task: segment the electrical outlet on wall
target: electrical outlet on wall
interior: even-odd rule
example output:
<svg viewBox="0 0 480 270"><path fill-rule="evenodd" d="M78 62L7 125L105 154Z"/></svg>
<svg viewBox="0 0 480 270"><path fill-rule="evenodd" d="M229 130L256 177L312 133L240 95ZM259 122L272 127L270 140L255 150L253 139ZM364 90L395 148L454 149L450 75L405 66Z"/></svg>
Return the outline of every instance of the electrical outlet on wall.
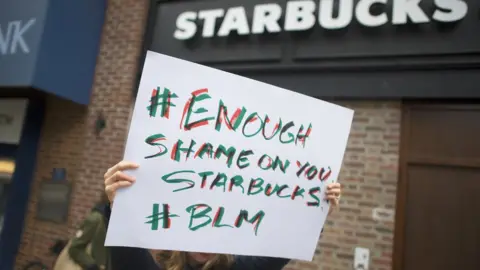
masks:
<svg viewBox="0 0 480 270"><path fill-rule="evenodd" d="M354 269L357 270L367 270L369 266L370 253L369 249L360 247L356 247L355 249L354 260Z"/></svg>

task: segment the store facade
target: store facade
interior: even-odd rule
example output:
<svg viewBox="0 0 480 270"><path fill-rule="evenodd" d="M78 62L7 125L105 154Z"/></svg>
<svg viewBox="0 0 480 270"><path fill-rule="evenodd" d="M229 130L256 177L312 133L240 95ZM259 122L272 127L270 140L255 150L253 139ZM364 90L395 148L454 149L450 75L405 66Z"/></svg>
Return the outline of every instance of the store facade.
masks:
<svg viewBox="0 0 480 270"><path fill-rule="evenodd" d="M471 137L480 135L480 130L474 119L480 118L480 47L479 2L474 0L428 0L415 1L397 0L299 0L185 1L163 1L157 7L151 35L150 50L214 67L353 108L356 113L340 179L345 191L340 211L331 217L319 242L318 254L312 263L295 262L288 266L292 269L352 269L355 258L355 247L364 247L370 251L369 269L452 269L458 264L468 270L480 267L473 251L478 249L478 243L468 237L476 234L472 224L480 226L480 219L470 216L465 208L467 203L478 211L480 203L474 194L479 191L480 163L479 147ZM445 205L438 194L444 194L452 192L457 200ZM456 188L447 188L446 183L459 175ZM461 235L444 237L446 231L462 231ZM462 249L462 254L452 254L451 244Z"/></svg>
<svg viewBox="0 0 480 270"><path fill-rule="evenodd" d="M462 265L464 269L477 269L472 252L476 247L468 238L479 219L463 211L479 211L477 197L480 162L478 145L474 144L480 132L474 123L479 116L480 50L478 18L479 2L472 0L424 0L420 1L390 0L289 1L285 0L209 0L149 1L126 0L108 2L93 83L87 103L82 97L68 98L61 94L42 95L44 112L33 178L22 237L16 259L16 268L20 268L33 258L49 263L53 261L46 248L55 239L71 236L102 190L102 178L105 170L122 158L132 106L144 55L147 49L200 63L341 104L355 110L355 117L340 178L344 188L341 208L328 219L314 262L292 262L287 269L352 269L355 247L370 249L369 269L455 269L454 264ZM65 168L68 181L74 182L67 221L61 224L36 219L37 200L42 179L51 178L53 168ZM444 255L448 242L465 247L462 254ZM451 231L462 232L460 237L445 237ZM444 226L433 226L440 221Z"/></svg>
<svg viewBox="0 0 480 270"><path fill-rule="evenodd" d="M89 103L105 8L105 1L85 1L73 4L55 0L28 1L20 0L8 0L0 2L0 225L0 269L12 269L20 246L29 202L36 199L31 193L38 164L37 155L44 129L43 123L47 112L47 100L53 97L83 106Z"/></svg>

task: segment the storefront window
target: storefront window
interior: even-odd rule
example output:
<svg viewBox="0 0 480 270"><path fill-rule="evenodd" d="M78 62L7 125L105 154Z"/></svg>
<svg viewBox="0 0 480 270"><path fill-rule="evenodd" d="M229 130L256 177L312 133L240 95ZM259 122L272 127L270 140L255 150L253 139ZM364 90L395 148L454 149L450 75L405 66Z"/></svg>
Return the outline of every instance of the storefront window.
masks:
<svg viewBox="0 0 480 270"><path fill-rule="evenodd" d="M12 160L2 159L4 160L0 160L0 235L1 233L3 228L3 224L6 207L7 198L9 191L11 180L15 167L15 162Z"/></svg>

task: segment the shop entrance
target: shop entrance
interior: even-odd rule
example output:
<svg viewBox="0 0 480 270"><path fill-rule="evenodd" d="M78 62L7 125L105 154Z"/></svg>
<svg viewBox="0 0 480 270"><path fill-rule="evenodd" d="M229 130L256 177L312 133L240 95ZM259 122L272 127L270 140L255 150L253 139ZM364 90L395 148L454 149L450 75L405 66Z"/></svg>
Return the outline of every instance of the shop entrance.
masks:
<svg viewBox="0 0 480 270"><path fill-rule="evenodd" d="M0 144L0 236L2 233L2 229L3 229L5 213L7 200L9 194L11 183L12 177L15 167L15 158L16 146L10 145Z"/></svg>
<svg viewBox="0 0 480 270"><path fill-rule="evenodd" d="M394 260L394 270L421 270L430 269L443 270L458 269L469 270L480 269L480 202L480 105L454 104L420 104L405 104L403 109L400 175L397 198L397 207Z"/></svg>

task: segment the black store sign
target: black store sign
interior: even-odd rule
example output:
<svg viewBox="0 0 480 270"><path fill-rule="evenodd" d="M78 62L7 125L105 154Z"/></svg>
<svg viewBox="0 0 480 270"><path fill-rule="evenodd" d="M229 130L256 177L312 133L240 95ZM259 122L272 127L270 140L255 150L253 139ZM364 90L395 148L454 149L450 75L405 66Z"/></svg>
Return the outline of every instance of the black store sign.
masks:
<svg viewBox="0 0 480 270"><path fill-rule="evenodd" d="M159 52L222 69L314 96L325 97L357 97L380 98L416 97L480 97L480 92L476 88L480 81L480 1L476 0L287 0L233 0L205 1L171 1L158 5L150 50Z"/></svg>

